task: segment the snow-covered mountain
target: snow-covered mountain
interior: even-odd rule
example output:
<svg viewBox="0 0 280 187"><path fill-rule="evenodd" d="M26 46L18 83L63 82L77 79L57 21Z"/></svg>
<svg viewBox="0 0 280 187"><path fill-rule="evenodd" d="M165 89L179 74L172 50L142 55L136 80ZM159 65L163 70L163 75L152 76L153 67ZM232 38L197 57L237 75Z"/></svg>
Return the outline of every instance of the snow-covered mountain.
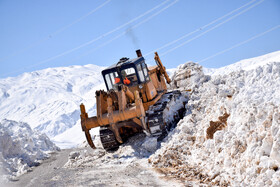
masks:
<svg viewBox="0 0 280 187"><path fill-rule="evenodd" d="M80 116L79 105L84 102L90 115L95 115L95 91L99 89L106 89L101 74L103 67L92 65L86 65L84 66L75 66L56 68L50 68L29 73L25 73L19 76L4 79L0 79L0 119L7 119L15 121L28 123L32 128L47 134L52 140L57 140L56 144L63 146L78 145L84 136L81 131L79 122ZM67 131L72 128L79 129L79 130L72 130L74 134L71 133L72 138L68 139ZM78 140L72 137L79 137ZM60 135L64 132L64 136ZM60 137L56 139L59 134Z"/></svg>

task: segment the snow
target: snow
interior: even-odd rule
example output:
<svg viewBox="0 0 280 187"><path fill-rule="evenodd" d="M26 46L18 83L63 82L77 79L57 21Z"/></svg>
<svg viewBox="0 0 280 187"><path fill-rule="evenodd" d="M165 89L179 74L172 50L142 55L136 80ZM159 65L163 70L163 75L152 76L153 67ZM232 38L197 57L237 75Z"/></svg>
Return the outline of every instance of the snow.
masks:
<svg viewBox="0 0 280 187"><path fill-rule="evenodd" d="M146 146L149 144L149 149L158 144L153 138L146 137L144 134L139 134L136 136L131 138L128 143L120 147L119 151L113 152L107 152L103 149L99 147L96 149L91 149L75 150L69 154L68 161L64 166L65 169L72 170L79 169L77 173L75 173L75 181L70 183L75 186L177 186L184 186L177 181L170 179L164 179L164 176L154 170L147 162L147 157L153 153L148 151L140 144L144 142Z"/></svg>
<svg viewBox="0 0 280 187"><path fill-rule="evenodd" d="M29 73L25 73L17 77L12 77L4 79L0 79L0 118L28 123L32 128L47 134L56 144L62 148L68 148L76 146L85 140L83 132L80 129L80 114L79 107L80 103L84 103L90 116L95 115L95 91L101 89L106 89L100 72L105 68L90 64L83 66L75 66L55 68L50 68ZM280 51L262 56L241 61L229 66L215 70L211 69L213 75L224 73L228 75L230 71L236 71L240 69L248 70L256 68L256 65L265 64L269 62L279 61L280 57ZM181 79L181 81L171 83L183 89L183 84L188 89L194 89L184 81L191 81L185 76L190 76L185 72L175 72L179 70L174 69L167 69L170 77L176 76L176 80ZM185 63L181 68L190 70L198 74L191 76L193 82L197 82L198 85L211 77L208 75L201 75L207 70L209 75L210 70L205 68L199 71L195 70L190 67L185 67L190 63ZM98 135L98 130L93 130L93 134Z"/></svg>
<svg viewBox="0 0 280 187"><path fill-rule="evenodd" d="M0 123L0 150L1 168L3 171L5 177L11 180L13 180L20 175L27 172L32 170L31 168L40 164L41 161L49 156L48 153L54 151L58 151L59 149L46 135L41 133L37 131L33 131L28 124L24 123L19 123L14 121L8 120L2 120Z"/></svg>
<svg viewBox="0 0 280 187"><path fill-rule="evenodd" d="M186 116L178 123L176 127L160 145L153 138L142 135L137 135L121 146L117 151L112 153L105 152L100 148L90 153L86 151L72 154L65 167L77 167L83 165L89 165L97 160L97 167L117 165L129 165L139 163L147 166L147 160L155 167L170 176L177 177L185 181L196 181L200 183L211 185L252 186L280 186L280 132L279 128L280 120L280 68L279 51L270 54L242 61L224 68L219 69L206 74L203 67L194 63L188 63L181 65L175 70L169 71L173 81L170 88L189 92ZM181 104L180 100L173 105Z"/></svg>
<svg viewBox="0 0 280 187"><path fill-rule="evenodd" d="M53 138L52 140L55 144L59 145L59 147L63 149L66 148L70 148L77 147L77 145L81 144L83 140L84 142L85 140L85 133L82 131L80 121L79 119L76 124L71 128ZM90 130L91 136L99 136L99 128L95 128ZM86 143L87 145L87 142Z"/></svg>
<svg viewBox="0 0 280 187"><path fill-rule="evenodd" d="M280 186L280 132L279 128L280 120L280 52L276 52L264 56L251 59L234 64L226 68L222 68L214 73L210 76L203 73L203 67L195 63L189 63L179 66L174 75L172 84L173 88L184 90L191 89L190 96L188 103L188 111L185 117L178 123L177 127L168 137L166 141L162 143L161 148L148 158L154 167L169 168L166 172L185 180L195 180L211 185L251 186L255 185L260 186ZM212 133L213 139L210 138Z"/></svg>
<svg viewBox="0 0 280 187"><path fill-rule="evenodd" d="M90 116L95 114L95 91L101 89L106 89L100 72L105 68L93 65L87 65L83 66L75 66L56 68L50 68L29 73L25 73L17 77L12 77L4 79L0 79L0 118L24 122L29 124L31 128L39 131L45 133L61 147L72 147L80 144L83 139L80 124L78 121L80 118L80 113L79 104L84 103Z"/></svg>
<svg viewBox="0 0 280 187"><path fill-rule="evenodd" d="M280 62L280 51L276 51L265 55L253 58L247 59L245 59L230 65L216 69L212 68L203 68L204 73L208 75L221 75L228 74L235 71L245 70L246 71L255 69L259 66L261 66L265 65L269 63L278 62Z"/></svg>
<svg viewBox="0 0 280 187"><path fill-rule="evenodd" d="M118 150L110 152L106 152L103 148L101 143L98 138L94 138L94 142L97 148L94 150L90 149L90 151L84 150L77 151L70 153L68 162L65 165L66 168L76 167L82 164L86 164L89 160L93 161L102 157L103 160L102 163L110 164L129 163L133 162L137 160L141 160L146 163L147 158L155 152L159 148L159 144L156 137L147 136L143 132L132 137L126 142L120 146ZM90 164L92 163L87 163Z"/></svg>
<svg viewBox="0 0 280 187"><path fill-rule="evenodd" d="M190 62L167 71L173 81L168 89L179 89L185 92L188 99L186 116L160 145L155 138L140 134L132 138L113 153L103 151L99 138L98 128L91 130L94 142L98 149L90 152L85 150L71 153L65 168L70 168L88 165L93 166L91 161L100 166L124 164L131 167L136 163L148 167L148 161L155 167L163 169L160 171L184 180L196 181L210 185L253 186L280 186L280 132L279 128L280 120L280 50L263 56L244 60L219 69L207 69L198 64ZM47 153L58 149L42 132L48 135L55 144L62 148L66 148L87 145L84 134L81 130L79 104L84 103L89 116L94 116L96 112L95 105L95 91L105 87L101 73L103 67L92 65L74 66L59 68L50 68L0 80L0 119L7 119L0 122L0 162L5 175L11 175L15 177L27 171L48 156ZM183 102L180 100L174 101L174 105L180 106Z"/></svg>
<svg viewBox="0 0 280 187"><path fill-rule="evenodd" d="M177 68L169 68L171 69L166 69L167 73L169 76L170 77L172 77L174 74Z"/></svg>

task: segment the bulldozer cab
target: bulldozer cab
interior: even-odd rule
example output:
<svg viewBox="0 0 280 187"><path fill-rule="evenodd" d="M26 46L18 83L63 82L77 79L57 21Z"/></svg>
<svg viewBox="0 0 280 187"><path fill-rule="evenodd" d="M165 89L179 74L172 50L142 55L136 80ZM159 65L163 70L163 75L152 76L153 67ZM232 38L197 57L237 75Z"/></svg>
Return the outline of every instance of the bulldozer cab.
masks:
<svg viewBox="0 0 280 187"><path fill-rule="evenodd" d="M80 105L81 115L81 123L82 129L85 133L87 141L92 148L96 148L89 132L91 128L100 127L100 139L105 150L111 150L116 148L130 136L136 133L144 131L153 135L154 136L159 136L166 134L166 129L175 121L179 119L179 110L172 115L174 120L170 120L169 116L165 120L164 113L167 103L180 96L180 92L167 92L166 82L170 83L171 81L156 51L155 54L155 60L157 65L148 68L142 55L140 50L136 50L137 58L133 59L123 58L117 63L103 70L102 74L108 91L100 90L96 91L96 110L97 115L89 118L87 113L83 104Z"/></svg>
<svg viewBox="0 0 280 187"><path fill-rule="evenodd" d="M134 87L147 82L151 80L149 76L147 67L143 57L139 57L134 59L123 58L117 63L102 71L102 74L108 91L112 89L117 90L120 85L125 85L129 87Z"/></svg>

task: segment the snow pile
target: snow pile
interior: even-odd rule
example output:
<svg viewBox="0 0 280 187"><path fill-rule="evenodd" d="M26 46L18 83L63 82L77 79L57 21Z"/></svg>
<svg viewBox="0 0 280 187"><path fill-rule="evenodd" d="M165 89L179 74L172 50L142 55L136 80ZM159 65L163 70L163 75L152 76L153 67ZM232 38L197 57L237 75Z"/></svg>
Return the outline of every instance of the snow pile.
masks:
<svg viewBox="0 0 280 187"><path fill-rule="evenodd" d="M208 75L221 75L228 74L234 71L239 71L243 70L248 71L254 69L255 69L259 66L262 66L268 63L279 62L280 62L280 51L276 51L265 55L253 58L247 59L242 60L236 63L223 67L217 69L211 68L203 68L204 73Z"/></svg>
<svg viewBox="0 0 280 187"><path fill-rule="evenodd" d="M95 91L101 89L106 89L101 74L103 67L92 65L86 65L84 66L75 66L55 68L50 68L29 73L25 73L19 76L4 79L0 79L0 118L28 123L32 128L40 131L46 134L61 147L70 147L78 144L85 138L80 126L80 111L79 104L84 103L90 116L95 115Z"/></svg>
<svg viewBox="0 0 280 187"><path fill-rule="evenodd" d="M129 138L128 141L121 145L118 150L106 152L102 147L101 142L97 142L95 138L94 142L97 148L98 149L92 149L88 147L86 148L81 148L81 150L75 151L70 153L68 161L64 167L67 168L75 168L80 167L91 166L93 161L100 160L100 163L105 164L113 164L132 163L136 161L141 159L145 160L159 148L159 145L156 137L151 137L147 136L143 133L141 133Z"/></svg>
<svg viewBox="0 0 280 187"><path fill-rule="evenodd" d="M208 81L210 78L210 76L206 75L204 75L203 71L203 67L195 63L191 62L190 62L182 65L178 66L177 70L175 70L173 75L172 78L171 89L176 89L178 88L186 90L192 90L196 87L200 86L203 82Z"/></svg>
<svg viewBox="0 0 280 187"><path fill-rule="evenodd" d="M280 186L280 72L280 61L277 62L265 63L261 66L252 68L248 71L234 71L228 74L212 76L211 79L204 75L199 65L194 63L189 63L179 67L177 71L177 75L173 78L173 84L177 87L184 89L192 89L188 103L188 112L184 118L178 124L176 129L170 135L167 140L156 153L148 159L156 167L160 167L163 172L173 175L186 180L194 180L211 185L251 186L255 185L260 186ZM258 57L254 59L258 64Z"/></svg>
<svg viewBox="0 0 280 187"><path fill-rule="evenodd" d="M2 167L5 173L12 176L11 179L31 170L31 167L39 165L40 161L48 157L48 153L52 151L57 151L60 149L54 145L47 136L36 131L32 131L29 125L25 123L19 123L14 121L6 120L2 120L0 123L0 158Z"/></svg>
<svg viewBox="0 0 280 187"><path fill-rule="evenodd" d="M78 151L74 151L69 154L69 157L67 162L64 166L64 168L73 168L89 166L93 163L92 162L96 160L105 155L105 150L103 149L97 148L99 149L89 149L91 150L83 149Z"/></svg>

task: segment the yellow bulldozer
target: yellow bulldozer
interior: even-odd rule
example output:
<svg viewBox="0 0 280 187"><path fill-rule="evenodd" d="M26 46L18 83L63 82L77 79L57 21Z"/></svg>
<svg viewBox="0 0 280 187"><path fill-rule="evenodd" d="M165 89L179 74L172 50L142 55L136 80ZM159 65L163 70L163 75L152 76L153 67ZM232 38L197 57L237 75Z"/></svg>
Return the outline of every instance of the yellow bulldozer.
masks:
<svg viewBox="0 0 280 187"><path fill-rule="evenodd" d="M169 103L173 102L181 97L181 92L177 90L168 92L166 82L169 84L171 81L156 51L154 59L157 65L148 68L142 55L140 50L136 50L137 58L132 59L126 58L121 58L119 62L103 70L102 73L107 89L107 91L102 90L96 91L96 108L97 114L93 117L89 117L83 104L80 105L81 115L81 125L89 145L95 150L95 146L90 135L90 129L100 127L100 140L105 150L113 150L118 148L120 144L124 143L130 136L143 131L149 135L155 136L159 139L163 138L172 127L175 124L183 117L185 110L185 103L176 104L175 110L170 110L171 105Z"/></svg>

